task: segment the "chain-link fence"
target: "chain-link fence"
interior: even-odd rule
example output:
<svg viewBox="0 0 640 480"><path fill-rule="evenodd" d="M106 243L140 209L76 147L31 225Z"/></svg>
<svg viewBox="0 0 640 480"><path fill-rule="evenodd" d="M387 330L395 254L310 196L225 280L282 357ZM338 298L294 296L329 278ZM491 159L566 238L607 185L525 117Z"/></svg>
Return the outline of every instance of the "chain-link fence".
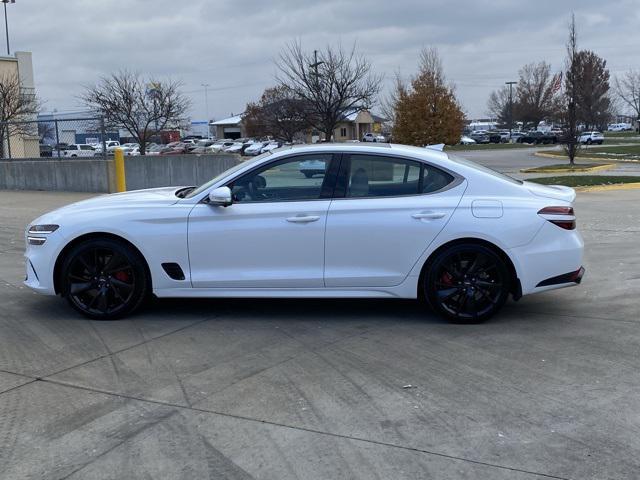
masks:
<svg viewBox="0 0 640 480"><path fill-rule="evenodd" d="M95 157L105 159L118 144L119 132L105 127L104 119L99 117L91 118L48 118L44 116L37 120L13 122L0 122L0 160L26 159L79 158Z"/></svg>

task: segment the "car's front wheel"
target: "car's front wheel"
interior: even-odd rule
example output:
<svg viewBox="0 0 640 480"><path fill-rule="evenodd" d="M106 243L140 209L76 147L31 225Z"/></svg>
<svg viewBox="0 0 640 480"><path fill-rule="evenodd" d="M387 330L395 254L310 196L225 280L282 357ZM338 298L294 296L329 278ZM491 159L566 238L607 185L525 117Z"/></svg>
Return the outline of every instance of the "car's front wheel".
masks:
<svg viewBox="0 0 640 480"><path fill-rule="evenodd" d="M149 285L145 264L139 253L123 242L110 239L92 239L74 246L64 258L61 270L61 291L73 308L90 318L102 320L118 319L136 310L148 295Z"/></svg>
<svg viewBox="0 0 640 480"><path fill-rule="evenodd" d="M509 270L504 260L490 248L476 244L458 244L437 253L430 263L423 282L425 296L433 309L453 323L479 323L488 319L498 312L507 300L510 290L510 277Z"/></svg>

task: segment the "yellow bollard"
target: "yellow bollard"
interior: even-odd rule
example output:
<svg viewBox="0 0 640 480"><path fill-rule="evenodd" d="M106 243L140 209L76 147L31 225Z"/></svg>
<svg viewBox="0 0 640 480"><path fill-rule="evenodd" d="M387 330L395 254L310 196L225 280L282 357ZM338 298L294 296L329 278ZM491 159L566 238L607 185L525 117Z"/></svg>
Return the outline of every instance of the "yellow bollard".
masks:
<svg viewBox="0 0 640 480"><path fill-rule="evenodd" d="M115 170L116 184L116 192L126 192L126 181L125 172L124 157L124 153L123 149L117 148L114 153Z"/></svg>

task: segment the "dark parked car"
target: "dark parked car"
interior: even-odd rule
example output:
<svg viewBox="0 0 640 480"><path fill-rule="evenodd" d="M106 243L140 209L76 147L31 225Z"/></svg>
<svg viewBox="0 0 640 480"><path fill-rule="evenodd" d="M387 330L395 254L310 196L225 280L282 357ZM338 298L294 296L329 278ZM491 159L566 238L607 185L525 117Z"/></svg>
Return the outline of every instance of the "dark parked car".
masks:
<svg viewBox="0 0 640 480"><path fill-rule="evenodd" d="M53 155L53 146L45 144L40 144L39 149L40 153L40 157L52 157Z"/></svg>
<svg viewBox="0 0 640 480"><path fill-rule="evenodd" d="M525 133L522 137L517 138L516 143L542 144L554 144L558 142L558 138L555 134L547 133L539 131L532 131Z"/></svg>
<svg viewBox="0 0 640 480"><path fill-rule="evenodd" d="M490 138L488 133L484 131L474 131L469 134L470 138L474 140L478 144L486 144L490 143Z"/></svg>

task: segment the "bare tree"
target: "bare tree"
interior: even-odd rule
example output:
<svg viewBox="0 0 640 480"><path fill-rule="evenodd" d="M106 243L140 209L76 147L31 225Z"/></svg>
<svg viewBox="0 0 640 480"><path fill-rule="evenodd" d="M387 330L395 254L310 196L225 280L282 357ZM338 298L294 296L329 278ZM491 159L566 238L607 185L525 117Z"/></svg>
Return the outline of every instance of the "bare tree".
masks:
<svg viewBox="0 0 640 480"><path fill-rule="evenodd" d="M636 119L640 119L640 71L636 70L630 70L621 76L615 78L615 89L618 97L623 104L632 110L636 117Z"/></svg>
<svg viewBox="0 0 640 480"><path fill-rule="evenodd" d="M330 141L337 124L347 115L371 108L380 89L382 77L371 73L371 64L362 56L357 54L355 46L348 52L343 50L341 46L334 48L327 46L325 50L320 52L314 51L312 55L303 50L299 41L288 45L280 55L277 65L279 72L276 78L280 86L290 91L292 95L303 101L306 107L306 116L310 125L325 134L325 141Z"/></svg>
<svg viewBox="0 0 640 480"><path fill-rule="evenodd" d="M493 118L498 120L498 123L505 125L509 125L511 117L511 107L512 109L510 94L508 85L503 87L491 93L487 102L487 107L489 115Z"/></svg>
<svg viewBox="0 0 640 480"><path fill-rule="evenodd" d="M556 115L559 107L559 100L556 86L559 82L558 77L551 74L551 65L545 62L527 64L519 70L519 79L516 90L516 103L514 107L518 118L524 122L533 124L534 129L542 120Z"/></svg>
<svg viewBox="0 0 640 480"><path fill-rule="evenodd" d="M151 78L144 78L139 74L126 71L120 71L109 76L101 78L97 85L86 87L81 98L88 107L103 113L106 121L110 126L125 128L139 144L141 156L146 153L146 147L152 137L168 127L175 126L182 120L190 106L190 102L180 91L182 84L176 81L161 81Z"/></svg>
<svg viewBox="0 0 640 480"><path fill-rule="evenodd" d="M266 89L258 102L248 104L243 119L248 136L270 136L286 142L292 142L302 131L308 127L306 111L306 102L294 96L290 90L281 86Z"/></svg>
<svg viewBox="0 0 640 480"><path fill-rule="evenodd" d="M564 121L566 126L561 141L571 164L575 164L575 158L579 150L577 118L577 86L579 79L579 72L577 42L577 34L574 14L572 14L569 26L569 39L567 43L567 57L565 61L565 98Z"/></svg>
<svg viewBox="0 0 640 480"><path fill-rule="evenodd" d="M24 123L34 121L41 105L34 92L25 90L17 74L4 74L0 79L0 157L4 158L8 154L10 154L11 144L10 139L15 137L32 136L37 136L38 132L35 123ZM4 149L8 149L7 153Z"/></svg>

